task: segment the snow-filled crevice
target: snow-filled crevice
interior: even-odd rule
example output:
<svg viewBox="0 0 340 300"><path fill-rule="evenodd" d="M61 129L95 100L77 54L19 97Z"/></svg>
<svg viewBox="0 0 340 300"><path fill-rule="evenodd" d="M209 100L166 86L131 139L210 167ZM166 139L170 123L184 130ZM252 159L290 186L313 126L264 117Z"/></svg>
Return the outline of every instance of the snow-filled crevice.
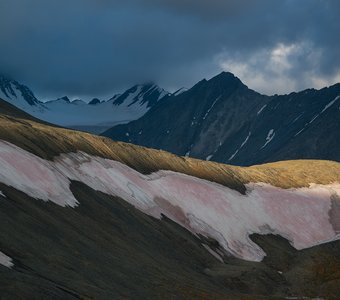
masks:
<svg viewBox="0 0 340 300"><path fill-rule="evenodd" d="M267 106L267 104L263 105L257 113L257 115L260 115L262 112Z"/></svg>
<svg viewBox="0 0 340 300"><path fill-rule="evenodd" d="M302 129L297 132L294 136L296 136L300 134L306 127L312 123L322 114L329 108L339 99L340 99L340 95L336 97L326 105L325 106L321 111L321 112L313 116L311 120L307 123L306 123Z"/></svg>
<svg viewBox="0 0 340 300"><path fill-rule="evenodd" d="M249 132L247 136L243 142L242 142L240 146L228 159L228 161L231 161L245 145L248 141L251 135L251 132Z"/></svg>
<svg viewBox="0 0 340 300"><path fill-rule="evenodd" d="M261 149L265 148L273 139L275 136L275 134L274 129L270 129L267 135L265 144L261 147Z"/></svg>
<svg viewBox="0 0 340 300"><path fill-rule="evenodd" d="M202 119L205 120L209 114L210 112L213 108L217 102L221 97L222 96L220 96L216 98L212 104L208 109Z"/></svg>

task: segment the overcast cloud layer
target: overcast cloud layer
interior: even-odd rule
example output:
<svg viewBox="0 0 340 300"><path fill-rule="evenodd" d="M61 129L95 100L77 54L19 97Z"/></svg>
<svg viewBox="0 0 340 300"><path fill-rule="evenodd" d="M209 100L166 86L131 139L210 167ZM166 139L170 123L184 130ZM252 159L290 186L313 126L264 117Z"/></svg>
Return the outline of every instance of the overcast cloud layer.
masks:
<svg viewBox="0 0 340 300"><path fill-rule="evenodd" d="M47 0L1 0L0 5L0 72L7 74L31 87L38 97L47 99L67 95L74 97L105 97L139 82L154 81L170 91L183 86L189 87L203 78L209 78L224 70L232 72L251 88L266 94L284 93L311 87L320 88L340 81L340 24L339 19L340 1L334 0L184 0Z"/></svg>

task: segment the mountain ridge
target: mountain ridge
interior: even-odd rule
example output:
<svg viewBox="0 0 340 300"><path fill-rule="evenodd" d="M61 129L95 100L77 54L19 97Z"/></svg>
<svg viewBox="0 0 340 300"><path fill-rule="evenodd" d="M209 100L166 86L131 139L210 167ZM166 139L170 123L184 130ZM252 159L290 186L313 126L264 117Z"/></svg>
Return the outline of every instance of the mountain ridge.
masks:
<svg viewBox="0 0 340 300"><path fill-rule="evenodd" d="M337 97L340 93L340 83L320 90L310 89L283 95L265 96L250 89L230 73L222 73L208 80L201 81L186 92L175 97L170 97L162 107L155 107L141 118L124 125L118 125L106 131L103 135L114 139L133 143L157 149L164 149L179 155L186 155L198 158L239 165L250 165L280 160L306 158L340 160L340 148L332 141L339 138L340 123L337 112ZM326 137L328 132L332 132L332 136ZM326 142L322 146L323 138ZM177 119L172 118L175 114ZM318 123L318 127L313 126Z"/></svg>

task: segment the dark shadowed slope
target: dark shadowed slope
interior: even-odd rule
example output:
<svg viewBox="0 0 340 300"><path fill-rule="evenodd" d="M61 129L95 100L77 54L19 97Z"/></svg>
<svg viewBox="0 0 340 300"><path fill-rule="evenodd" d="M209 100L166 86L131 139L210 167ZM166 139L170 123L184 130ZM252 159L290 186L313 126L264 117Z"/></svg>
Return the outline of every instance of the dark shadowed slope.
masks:
<svg viewBox="0 0 340 300"><path fill-rule="evenodd" d="M229 258L224 259L225 263L220 262L207 252L199 239L169 220L159 221L140 212L122 200L99 193L79 183L72 183L72 191L82 204L76 209L60 207L50 202L46 203L28 197L24 194L0 184L6 198L0 197L1 250L13 259L14 268L9 269L0 265L0 292L2 299L182 299L284 299L283 296L322 296L326 299L338 299L340 282L339 261L340 242L335 242L300 251L294 250L286 240L281 241L275 236L259 236L255 241L269 254L261 264ZM217 246L212 241L211 247Z"/></svg>

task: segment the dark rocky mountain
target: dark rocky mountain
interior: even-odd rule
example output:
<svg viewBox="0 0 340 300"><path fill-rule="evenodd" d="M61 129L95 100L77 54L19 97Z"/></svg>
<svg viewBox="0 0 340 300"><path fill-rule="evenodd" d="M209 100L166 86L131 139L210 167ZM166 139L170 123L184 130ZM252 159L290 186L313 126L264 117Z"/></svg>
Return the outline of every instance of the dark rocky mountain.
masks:
<svg viewBox="0 0 340 300"><path fill-rule="evenodd" d="M156 105L146 114L138 120L122 125L117 125L102 134L113 139L164 150L180 155L237 165L248 165L281 160L306 158L335 160L340 162L340 146L337 142L340 138L340 120L339 115L340 97L340 84L319 90L310 89L301 92L284 95L265 96L251 90L232 74L224 72L209 80L203 80L190 89L176 96L169 97L160 107Z"/></svg>
<svg viewBox="0 0 340 300"><path fill-rule="evenodd" d="M93 98L88 104L91 105L96 105L102 102L97 98Z"/></svg>
<svg viewBox="0 0 340 300"><path fill-rule="evenodd" d="M0 299L239 299L255 300L262 299L337 299L340 292L339 225L340 163L326 161L289 161L244 168L180 157L166 152L149 149L63 128L59 128L43 123L4 101L0 102Z"/></svg>

